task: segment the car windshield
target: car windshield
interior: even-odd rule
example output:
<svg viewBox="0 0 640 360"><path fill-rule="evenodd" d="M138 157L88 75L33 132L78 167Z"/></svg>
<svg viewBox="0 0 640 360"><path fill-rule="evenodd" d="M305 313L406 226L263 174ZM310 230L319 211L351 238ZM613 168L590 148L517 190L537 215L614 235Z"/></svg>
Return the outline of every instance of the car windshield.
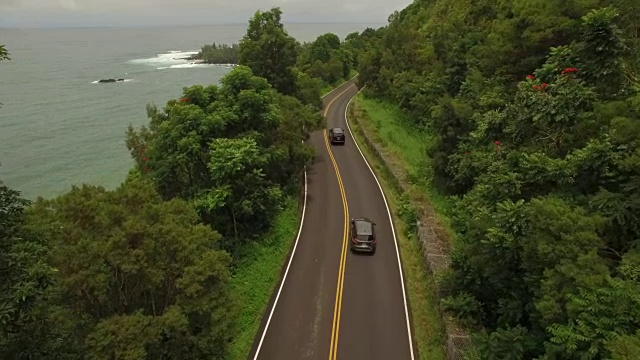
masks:
<svg viewBox="0 0 640 360"><path fill-rule="evenodd" d="M356 238L361 241L372 241L373 239L373 227L371 223L366 221L355 221L356 234Z"/></svg>
<svg viewBox="0 0 640 360"><path fill-rule="evenodd" d="M343 130L339 128L334 128L333 131L334 134L343 134Z"/></svg>

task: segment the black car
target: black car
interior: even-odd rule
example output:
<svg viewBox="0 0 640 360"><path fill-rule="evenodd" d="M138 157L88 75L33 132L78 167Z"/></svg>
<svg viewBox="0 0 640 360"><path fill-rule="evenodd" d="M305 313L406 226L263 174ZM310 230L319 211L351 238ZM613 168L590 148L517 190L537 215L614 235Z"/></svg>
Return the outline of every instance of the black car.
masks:
<svg viewBox="0 0 640 360"><path fill-rule="evenodd" d="M329 130L329 135L330 143L333 144L345 144L345 133L343 129L341 128L336 127Z"/></svg>
<svg viewBox="0 0 640 360"><path fill-rule="evenodd" d="M350 247L351 251L361 251L375 253L376 249L376 233L375 228L376 224L370 219L366 218L351 218L350 235Z"/></svg>

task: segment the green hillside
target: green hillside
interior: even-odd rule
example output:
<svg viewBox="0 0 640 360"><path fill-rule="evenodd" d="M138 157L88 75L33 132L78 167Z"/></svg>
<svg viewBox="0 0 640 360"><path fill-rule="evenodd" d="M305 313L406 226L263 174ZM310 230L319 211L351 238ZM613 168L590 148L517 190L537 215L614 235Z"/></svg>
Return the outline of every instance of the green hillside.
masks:
<svg viewBox="0 0 640 360"><path fill-rule="evenodd" d="M371 101L399 109L408 116L399 123L422 140L426 149L416 156L415 149L397 150L420 169L416 182L425 182L437 197L446 196L453 207L447 213L457 238L453 247L451 272L441 283L446 295L442 305L473 333L479 359L635 359L640 350L640 251L637 247L640 237L640 97L638 93L640 1L458 0L419 0L389 17L389 25L378 30L368 29L357 35L359 80L367 100L358 104L375 113Z"/></svg>

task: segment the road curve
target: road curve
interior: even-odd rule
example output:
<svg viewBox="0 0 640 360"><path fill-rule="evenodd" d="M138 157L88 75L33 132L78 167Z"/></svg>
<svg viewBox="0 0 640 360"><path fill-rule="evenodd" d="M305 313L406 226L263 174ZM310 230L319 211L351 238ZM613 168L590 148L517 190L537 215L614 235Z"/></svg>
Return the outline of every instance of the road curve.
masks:
<svg viewBox="0 0 640 360"><path fill-rule="evenodd" d="M280 360L327 359L329 354L336 289L345 222L343 208L343 203L334 167L325 144L323 130L312 133L308 142L316 149L316 161L307 171L307 196L304 222L298 238L298 243L292 256L290 266L278 297L278 287L267 308L248 359L263 360ZM353 83L348 81L323 98L325 107ZM277 296L277 302L269 322L269 316ZM267 320L269 324L265 331Z"/></svg>
<svg viewBox="0 0 640 360"><path fill-rule="evenodd" d="M340 359L349 360L413 360L408 318L393 230L384 199L376 181L348 131L345 145L327 147L324 130L312 134L309 142L316 148L317 159L307 172L308 189L304 222L280 292L277 288L266 312L249 358L256 360ZM344 206L348 206L348 217L370 217L377 223L378 250L374 256L351 254L343 245L348 245L344 234L345 216ZM324 98L327 127L341 127L347 131L345 112L350 99L358 92L352 80L340 86ZM342 197L341 189L344 189L345 202Z"/></svg>
<svg viewBox="0 0 640 360"><path fill-rule="evenodd" d="M346 259L339 332L337 347L337 359L354 360L364 359L396 360L415 359L411 337L409 318L405 304L405 295L401 277L399 261L393 229L384 197L375 178L356 145L346 123L346 109L351 99L359 90L354 86L335 101L327 116L328 127L342 127L347 133L345 146L332 146L332 152L338 164L348 203L350 217L369 217L377 223L377 250L374 256L353 254L349 252Z"/></svg>

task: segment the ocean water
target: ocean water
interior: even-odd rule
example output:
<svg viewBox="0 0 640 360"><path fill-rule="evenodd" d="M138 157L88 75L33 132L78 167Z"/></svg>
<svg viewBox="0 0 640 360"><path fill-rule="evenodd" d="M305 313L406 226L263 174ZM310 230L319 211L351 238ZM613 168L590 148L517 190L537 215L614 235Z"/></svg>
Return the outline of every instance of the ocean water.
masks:
<svg viewBox="0 0 640 360"><path fill-rule="evenodd" d="M47 198L60 195L74 185L85 183L114 188L120 184L133 164L125 145L125 130L130 123L137 127L148 122L145 111L146 104L153 103L161 107L170 99L179 96L183 87L198 84L205 85L216 83L229 71L229 67L190 63L180 59L198 51L201 45L213 43L237 43L246 32L246 25L227 25L161 28L4 29L0 29L0 44L5 44L11 55L11 61L0 62L0 179L8 186L22 192L23 197L31 199L41 196ZM309 41L326 32L332 32L343 38L349 33L384 24L317 24L286 24L287 31L300 41ZM100 84L95 82L103 78L126 78L125 82Z"/></svg>

